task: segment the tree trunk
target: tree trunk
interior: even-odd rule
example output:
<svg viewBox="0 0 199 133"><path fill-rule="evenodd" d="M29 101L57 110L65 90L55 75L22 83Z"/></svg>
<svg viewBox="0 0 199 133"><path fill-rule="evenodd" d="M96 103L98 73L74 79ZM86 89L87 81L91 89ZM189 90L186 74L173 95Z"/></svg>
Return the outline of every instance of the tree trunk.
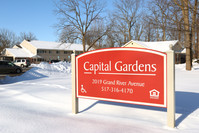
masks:
<svg viewBox="0 0 199 133"><path fill-rule="evenodd" d="M185 35L185 39L186 55L186 70L191 70L192 63L191 52L191 42L190 35L189 20L189 13L188 0L184 0L184 6L183 13L184 21Z"/></svg>
<svg viewBox="0 0 199 133"><path fill-rule="evenodd" d="M193 57L196 58L197 57L196 54L197 49L196 48L196 43L195 40L196 42L195 38L196 39L195 35L195 31L196 25L195 27L196 23L196 17L197 9L197 5L198 1L197 3L198 0L195 0L194 9L193 8L192 19L192 23L191 27L192 35L192 44L194 52L195 52Z"/></svg>
<svg viewBox="0 0 199 133"><path fill-rule="evenodd" d="M127 38L125 32L124 35L124 44L127 43ZM122 43L121 47L123 45Z"/></svg>
<svg viewBox="0 0 199 133"><path fill-rule="evenodd" d="M181 32L182 28L181 22L178 23L180 24L177 24L179 28L178 29L178 40L181 41L181 34L182 30Z"/></svg>
<svg viewBox="0 0 199 133"><path fill-rule="evenodd" d="M163 31L163 36L162 41L166 41L166 28L164 26Z"/></svg>
<svg viewBox="0 0 199 133"><path fill-rule="evenodd" d="M86 52L86 46L85 39L85 35L83 35L82 41L83 49L83 53Z"/></svg>
<svg viewBox="0 0 199 133"><path fill-rule="evenodd" d="M197 21L197 42L196 49L197 55L197 59L199 59L199 18Z"/></svg>
<svg viewBox="0 0 199 133"><path fill-rule="evenodd" d="M128 41L132 40L131 39L131 28L129 23L129 26L128 29L129 27L128 32Z"/></svg>

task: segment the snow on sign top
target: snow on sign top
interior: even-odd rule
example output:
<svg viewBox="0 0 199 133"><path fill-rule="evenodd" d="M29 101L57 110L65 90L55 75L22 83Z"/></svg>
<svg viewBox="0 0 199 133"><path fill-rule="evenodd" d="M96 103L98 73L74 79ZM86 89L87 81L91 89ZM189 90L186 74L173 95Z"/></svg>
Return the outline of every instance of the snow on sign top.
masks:
<svg viewBox="0 0 199 133"><path fill-rule="evenodd" d="M83 46L81 44L77 44L65 43L56 42L40 41L35 40L28 42L38 49L46 49L61 50L74 50L81 51L83 50Z"/></svg>

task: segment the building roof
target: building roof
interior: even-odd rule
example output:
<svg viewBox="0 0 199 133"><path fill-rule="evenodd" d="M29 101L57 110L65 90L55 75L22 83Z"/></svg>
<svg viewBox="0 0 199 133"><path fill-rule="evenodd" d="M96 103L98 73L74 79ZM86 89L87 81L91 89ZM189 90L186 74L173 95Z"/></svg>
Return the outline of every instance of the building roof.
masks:
<svg viewBox="0 0 199 133"><path fill-rule="evenodd" d="M6 50L10 52L16 59L16 57L20 58L29 57L33 57L34 55L27 51L23 49L19 48L6 48Z"/></svg>
<svg viewBox="0 0 199 133"><path fill-rule="evenodd" d="M28 42L36 48L39 49L58 50L70 50L83 51L83 46L80 44L63 43L58 42L54 42L42 41L35 40Z"/></svg>
<svg viewBox="0 0 199 133"><path fill-rule="evenodd" d="M152 42L148 42L140 41L132 40L130 41L121 47L128 47L128 45L132 43L136 43L140 45L141 45L146 48L155 50L165 52L169 50L170 50L170 46L173 46L177 44L178 42L178 40L168 41L162 41Z"/></svg>
<svg viewBox="0 0 199 133"><path fill-rule="evenodd" d="M182 53L186 54L186 48L180 53Z"/></svg>

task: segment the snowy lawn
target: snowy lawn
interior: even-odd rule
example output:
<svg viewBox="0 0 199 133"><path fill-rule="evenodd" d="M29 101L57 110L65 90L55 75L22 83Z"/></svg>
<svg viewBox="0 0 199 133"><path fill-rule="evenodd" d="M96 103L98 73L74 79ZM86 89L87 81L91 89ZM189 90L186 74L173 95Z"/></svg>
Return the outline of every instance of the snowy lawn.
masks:
<svg viewBox="0 0 199 133"><path fill-rule="evenodd" d="M144 133L148 132L159 133L166 132L195 133L199 132L199 79L199 65L194 63L193 71L185 71L185 64L176 65L176 125L174 129L167 127L167 113L165 108L160 108L136 105L109 102L83 99L80 99L80 113L76 114L72 114L71 105L71 69L70 64L61 62L54 64L41 63L22 75L17 77L7 77L3 80L0 80L0 133L135 133Z"/></svg>

